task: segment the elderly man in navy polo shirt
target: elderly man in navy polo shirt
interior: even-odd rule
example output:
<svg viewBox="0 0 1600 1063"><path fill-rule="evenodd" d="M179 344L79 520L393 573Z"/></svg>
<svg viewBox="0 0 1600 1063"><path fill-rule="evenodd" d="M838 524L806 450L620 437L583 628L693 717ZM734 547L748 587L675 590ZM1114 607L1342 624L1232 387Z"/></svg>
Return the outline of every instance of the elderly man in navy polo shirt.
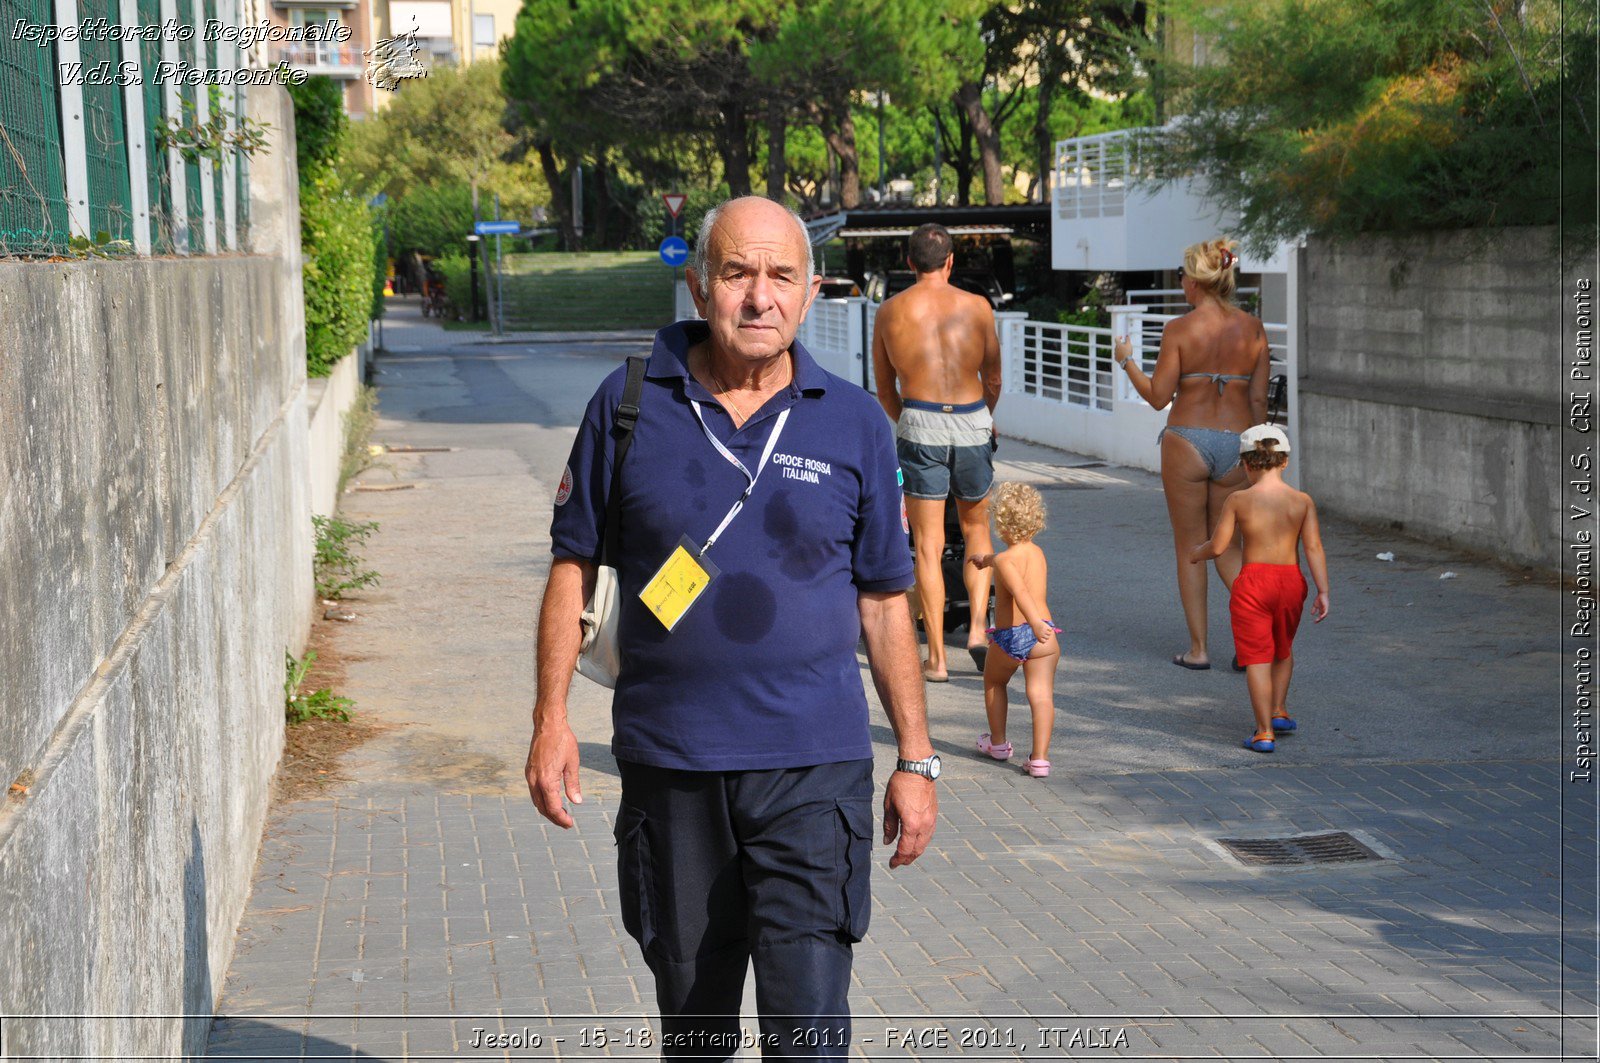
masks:
<svg viewBox="0 0 1600 1063"><path fill-rule="evenodd" d="M737 1025L746 968L753 960L763 1056L844 1057L850 1037L847 997L853 944L868 924L873 749L855 645L863 637L874 682L897 739L899 760L883 795L884 843L897 842L890 868L915 862L934 832L938 763L928 737L918 647L906 593L914 575L891 427L876 402L857 386L821 369L794 337L817 288L806 230L795 214L763 198L730 200L706 216L687 278L704 321L680 322L658 332L648 364L634 437L620 467L619 551L622 665L613 700L613 746L623 785L616 825L623 920L656 978L665 1055L722 1059L753 1039ZM526 776L538 811L564 829L575 822L563 802L581 803L578 745L567 721L566 696L581 642L579 619L601 550L612 474L613 427L626 376L621 368L603 382L586 409L555 503L552 562L538 633L538 693ZM712 577L689 603L657 591L688 563Z"/></svg>

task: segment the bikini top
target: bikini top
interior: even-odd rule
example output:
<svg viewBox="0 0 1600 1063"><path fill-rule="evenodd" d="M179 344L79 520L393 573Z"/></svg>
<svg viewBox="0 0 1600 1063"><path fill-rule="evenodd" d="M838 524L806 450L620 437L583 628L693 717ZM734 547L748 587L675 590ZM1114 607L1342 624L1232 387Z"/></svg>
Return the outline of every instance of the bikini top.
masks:
<svg viewBox="0 0 1600 1063"><path fill-rule="evenodd" d="M1234 375L1218 373L1188 373L1180 375L1179 379L1200 378L1209 379L1216 384L1219 396L1223 394L1227 381L1248 381L1252 378L1248 375Z"/></svg>

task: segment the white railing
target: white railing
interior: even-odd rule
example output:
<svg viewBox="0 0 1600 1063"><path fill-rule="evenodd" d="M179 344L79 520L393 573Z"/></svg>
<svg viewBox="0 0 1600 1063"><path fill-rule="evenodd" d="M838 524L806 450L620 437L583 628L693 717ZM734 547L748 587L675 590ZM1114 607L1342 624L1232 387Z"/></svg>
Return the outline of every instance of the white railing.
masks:
<svg viewBox="0 0 1600 1063"><path fill-rule="evenodd" d="M801 326L797 337L823 368L857 384L869 381L870 342L866 332L866 315L875 314L876 306L861 296L837 299L819 299L814 302Z"/></svg>
<svg viewBox="0 0 1600 1063"><path fill-rule="evenodd" d="M1148 304L1111 307L1112 326L1103 328L1035 321L1018 312L996 313L1003 365L1003 399L996 418L1002 433L1154 471L1160 458L1153 439L1166 415L1155 411L1134 391L1125 373L1114 365L1114 337L1127 335L1146 372L1153 372L1163 330L1178 315L1151 312ZM816 301L796 336L823 368L875 391L870 355L877 304L860 297ZM1289 374L1291 400L1286 414L1292 419L1294 386L1286 324L1266 323L1272 374ZM677 301L680 319L695 316L685 287L679 282Z"/></svg>
<svg viewBox="0 0 1600 1063"><path fill-rule="evenodd" d="M1183 294L1183 289L1173 289L1131 290L1124 293L1128 304L1150 313L1165 313L1181 314L1189 312L1189 305ZM1251 295L1259 295L1260 289L1256 287L1236 289L1235 295L1241 302Z"/></svg>
<svg viewBox="0 0 1600 1063"><path fill-rule="evenodd" d="M361 47L345 43L323 42L301 42L282 45L274 51L274 62L285 64L292 68L309 70L314 73L351 72L359 73L364 69L365 59Z"/></svg>
<svg viewBox="0 0 1600 1063"><path fill-rule="evenodd" d="M695 306L686 281L680 278L675 284L675 301L674 305L675 321L692 320L697 319L701 316Z"/></svg>
<svg viewBox="0 0 1600 1063"><path fill-rule="evenodd" d="M1007 340L1004 379L1006 392L1031 396L1089 410L1109 411L1114 407L1113 336L1112 329L1041 322L1024 319L1010 324L1001 339Z"/></svg>
<svg viewBox="0 0 1600 1063"><path fill-rule="evenodd" d="M1134 353L1147 373L1153 371L1165 325L1180 315L1148 312L1140 305L1111 307L1112 321L1111 332L1117 336L1127 335L1130 339ZM1263 322L1269 346L1270 375L1288 374L1289 369L1288 329L1285 323ZM1142 402L1125 373L1119 373L1118 398L1122 400Z"/></svg>
<svg viewBox="0 0 1600 1063"><path fill-rule="evenodd" d="M1140 128L1057 141L1054 166L1051 177L1056 216L1061 219L1111 217L1123 215L1128 186L1142 176L1140 138L1155 133L1154 129Z"/></svg>

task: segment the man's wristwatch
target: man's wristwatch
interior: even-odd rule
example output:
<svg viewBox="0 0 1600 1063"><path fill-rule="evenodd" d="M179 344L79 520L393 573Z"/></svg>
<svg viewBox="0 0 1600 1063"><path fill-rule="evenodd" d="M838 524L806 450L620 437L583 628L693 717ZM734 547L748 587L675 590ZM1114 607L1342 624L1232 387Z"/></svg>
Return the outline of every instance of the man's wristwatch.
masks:
<svg viewBox="0 0 1600 1063"><path fill-rule="evenodd" d="M922 776L930 780L936 780L941 773L941 761L939 755L935 754L919 760L897 759L896 770L910 773Z"/></svg>

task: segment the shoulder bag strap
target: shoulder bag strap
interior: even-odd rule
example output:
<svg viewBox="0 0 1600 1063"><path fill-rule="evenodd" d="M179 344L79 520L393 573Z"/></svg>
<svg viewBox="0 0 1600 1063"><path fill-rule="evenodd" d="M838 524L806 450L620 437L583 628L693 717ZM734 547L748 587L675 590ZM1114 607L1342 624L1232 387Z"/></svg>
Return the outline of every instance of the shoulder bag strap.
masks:
<svg viewBox="0 0 1600 1063"><path fill-rule="evenodd" d="M620 514L620 469L630 445L639 414L647 359L635 356L628 358L627 374L623 394L615 415L616 435L606 513L606 519L601 564L610 565L618 550Z"/></svg>

